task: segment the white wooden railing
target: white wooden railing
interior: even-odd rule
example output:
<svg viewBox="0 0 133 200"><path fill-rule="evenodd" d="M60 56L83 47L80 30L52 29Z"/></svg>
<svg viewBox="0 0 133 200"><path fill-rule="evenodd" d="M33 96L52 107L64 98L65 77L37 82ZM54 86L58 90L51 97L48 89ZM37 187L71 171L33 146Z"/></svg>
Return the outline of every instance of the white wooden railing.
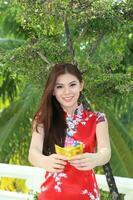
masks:
<svg viewBox="0 0 133 200"><path fill-rule="evenodd" d="M35 192L39 192L39 189L41 184L44 180L44 177L45 173L43 169L34 167L26 166L13 165L7 164L2 164L1 162L0 167L0 177L6 177L21 178L26 180L26 184L30 190L31 192L28 194L13 192L0 190L0 200L33 200L33 196ZM129 178L118 177L114 177L116 182L116 183L119 193L125 194L124 199L127 200L133 200L133 179ZM105 175L100 175L96 174L96 178L100 189L104 190L105 191L109 191Z"/></svg>

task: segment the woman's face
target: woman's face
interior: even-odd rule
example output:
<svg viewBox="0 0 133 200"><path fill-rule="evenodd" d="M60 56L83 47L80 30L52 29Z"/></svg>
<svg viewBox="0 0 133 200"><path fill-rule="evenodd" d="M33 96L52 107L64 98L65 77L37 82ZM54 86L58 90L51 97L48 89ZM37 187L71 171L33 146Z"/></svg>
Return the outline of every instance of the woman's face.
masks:
<svg viewBox="0 0 133 200"><path fill-rule="evenodd" d="M69 73L64 74L59 76L58 77L55 84L53 95L55 95L55 96L57 100L60 104L62 108L66 111L70 111L76 108L78 104L78 99L83 88L83 82L80 83L76 76L73 75Z"/></svg>

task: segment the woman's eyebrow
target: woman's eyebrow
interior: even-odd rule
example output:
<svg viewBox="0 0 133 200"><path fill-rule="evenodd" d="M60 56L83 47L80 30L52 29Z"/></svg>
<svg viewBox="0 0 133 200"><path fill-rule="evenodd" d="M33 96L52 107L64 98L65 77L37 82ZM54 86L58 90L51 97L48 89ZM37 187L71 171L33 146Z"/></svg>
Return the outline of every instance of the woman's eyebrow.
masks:
<svg viewBox="0 0 133 200"><path fill-rule="evenodd" d="M60 83L58 82L54 85L63 85L63 83Z"/></svg>
<svg viewBox="0 0 133 200"><path fill-rule="evenodd" d="M69 85L73 83L78 83L76 81L72 81L67 84ZM56 85L64 85L64 83L57 82Z"/></svg>
<svg viewBox="0 0 133 200"><path fill-rule="evenodd" d="M72 81L68 84L77 83L77 81L76 81Z"/></svg>

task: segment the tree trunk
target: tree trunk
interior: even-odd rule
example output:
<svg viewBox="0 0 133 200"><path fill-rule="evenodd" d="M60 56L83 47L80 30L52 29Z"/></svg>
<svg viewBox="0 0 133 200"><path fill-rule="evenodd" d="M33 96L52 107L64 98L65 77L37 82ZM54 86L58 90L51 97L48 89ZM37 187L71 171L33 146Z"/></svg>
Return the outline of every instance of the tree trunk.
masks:
<svg viewBox="0 0 133 200"><path fill-rule="evenodd" d="M104 171L109 188L110 192L110 193L112 200L118 200L122 199L120 197L120 193L119 195L117 187L115 181L115 180L113 176L111 167L109 163L109 162L103 166Z"/></svg>

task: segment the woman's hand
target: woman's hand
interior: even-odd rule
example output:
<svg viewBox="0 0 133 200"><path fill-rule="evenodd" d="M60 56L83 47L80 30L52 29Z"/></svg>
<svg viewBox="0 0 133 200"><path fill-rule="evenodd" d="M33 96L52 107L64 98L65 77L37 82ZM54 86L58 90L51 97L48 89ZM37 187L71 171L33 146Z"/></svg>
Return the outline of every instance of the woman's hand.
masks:
<svg viewBox="0 0 133 200"><path fill-rule="evenodd" d="M72 157L73 158L69 161L71 165L75 167L76 169L85 171L86 170L90 170L97 166L98 154L96 153L83 153L83 154Z"/></svg>
<svg viewBox="0 0 133 200"><path fill-rule="evenodd" d="M102 148L96 153L83 153L83 154L72 157L73 158L69 161L71 165L80 170L90 170L96 167L97 166L101 166L105 164L110 160L111 154L111 149L109 148Z"/></svg>
<svg viewBox="0 0 133 200"><path fill-rule="evenodd" d="M65 166L67 163L67 158L65 156L57 154L52 154L48 156L45 156L44 158L44 162L43 160L44 164L44 168L46 171L54 173L55 172L62 172L64 170Z"/></svg>

